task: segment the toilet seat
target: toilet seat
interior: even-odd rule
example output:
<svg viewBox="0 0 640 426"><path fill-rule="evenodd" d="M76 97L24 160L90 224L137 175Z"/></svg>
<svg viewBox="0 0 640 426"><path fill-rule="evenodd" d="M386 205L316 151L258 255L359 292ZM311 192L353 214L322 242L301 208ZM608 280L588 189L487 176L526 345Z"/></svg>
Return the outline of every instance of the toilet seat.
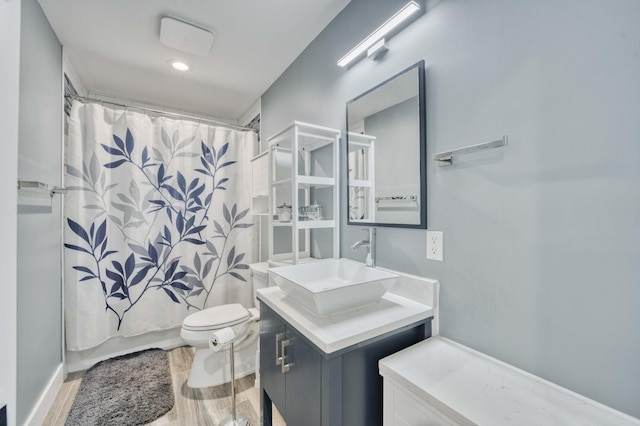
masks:
<svg viewBox="0 0 640 426"><path fill-rule="evenodd" d="M235 303L205 309L190 315L185 318L183 322L183 329L193 331L202 331L213 330L233 326L247 321L251 318L249 312L241 304Z"/></svg>

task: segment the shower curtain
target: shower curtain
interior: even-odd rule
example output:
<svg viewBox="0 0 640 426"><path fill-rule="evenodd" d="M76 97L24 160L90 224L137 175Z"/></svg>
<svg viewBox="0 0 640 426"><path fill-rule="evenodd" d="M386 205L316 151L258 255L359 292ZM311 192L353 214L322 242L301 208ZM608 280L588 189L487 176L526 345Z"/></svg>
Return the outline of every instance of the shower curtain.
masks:
<svg viewBox="0 0 640 426"><path fill-rule="evenodd" d="M67 350L85 350L116 336L133 336L180 326L186 316L204 308L226 303L251 303L252 292L248 279L248 265L254 261L257 251L255 228L250 214L251 172L249 163L256 134L133 110L75 101L71 110L66 166L68 191L65 200L65 321Z"/></svg>

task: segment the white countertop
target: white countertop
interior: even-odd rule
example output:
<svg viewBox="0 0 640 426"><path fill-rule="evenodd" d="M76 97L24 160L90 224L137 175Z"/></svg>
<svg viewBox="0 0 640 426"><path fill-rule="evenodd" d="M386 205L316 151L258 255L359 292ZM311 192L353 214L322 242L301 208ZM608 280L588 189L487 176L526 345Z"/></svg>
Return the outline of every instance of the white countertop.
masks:
<svg viewBox="0 0 640 426"><path fill-rule="evenodd" d="M432 304L420 303L430 300L437 300L437 282L412 276L401 275L401 283L398 288L411 286L422 287L416 294L427 289L430 295L428 299L417 297L413 300L407 297L406 289L398 294L388 291L379 302L346 312L320 318L306 311L285 297L283 292L277 287L271 287L257 290L257 297L325 353L329 354L397 329L434 316L436 310ZM425 283L418 283L419 279Z"/></svg>
<svg viewBox="0 0 640 426"><path fill-rule="evenodd" d="M433 337L379 361L380 374L387 380L391 380L461 424L537 426L552 425L608 425L640 425L640 421L589 399L478 352L444 338Z"/></svg>

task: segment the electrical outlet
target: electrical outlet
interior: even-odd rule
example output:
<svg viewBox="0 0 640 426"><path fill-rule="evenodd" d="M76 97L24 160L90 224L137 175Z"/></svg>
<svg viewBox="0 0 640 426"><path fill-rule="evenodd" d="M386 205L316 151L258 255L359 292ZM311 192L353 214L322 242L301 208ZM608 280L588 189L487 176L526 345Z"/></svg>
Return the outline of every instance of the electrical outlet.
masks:
<svg viewBox="0 0 640 426"><path fill-rule="evenodd" d="M427 231L427 259L439 261L443 261L443 231Z"/></svg>

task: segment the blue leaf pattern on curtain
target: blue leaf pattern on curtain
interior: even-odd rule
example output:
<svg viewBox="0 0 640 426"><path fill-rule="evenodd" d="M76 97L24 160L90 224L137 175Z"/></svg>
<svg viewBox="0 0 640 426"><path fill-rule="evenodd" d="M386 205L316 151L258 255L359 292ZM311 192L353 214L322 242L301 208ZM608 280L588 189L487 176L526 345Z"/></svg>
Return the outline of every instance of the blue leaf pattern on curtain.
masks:
<svg viewBox="0 0 640 426"><path fill-rule="evenodd" d="M250 301L250 288L247 284L248 265L255 256L253 220L249 212L249 183L246 175L251 141L255 141L255 134L216 127L107 108L99 105L75 103L72 110L67 173L69 193L66 204L65 254L67 267L66 294L67 340L72 351L96 345L113 336L129 336L177 326L190 311L203 309L213 304ZM234 287L243 286L244 300Z"/></svg>

